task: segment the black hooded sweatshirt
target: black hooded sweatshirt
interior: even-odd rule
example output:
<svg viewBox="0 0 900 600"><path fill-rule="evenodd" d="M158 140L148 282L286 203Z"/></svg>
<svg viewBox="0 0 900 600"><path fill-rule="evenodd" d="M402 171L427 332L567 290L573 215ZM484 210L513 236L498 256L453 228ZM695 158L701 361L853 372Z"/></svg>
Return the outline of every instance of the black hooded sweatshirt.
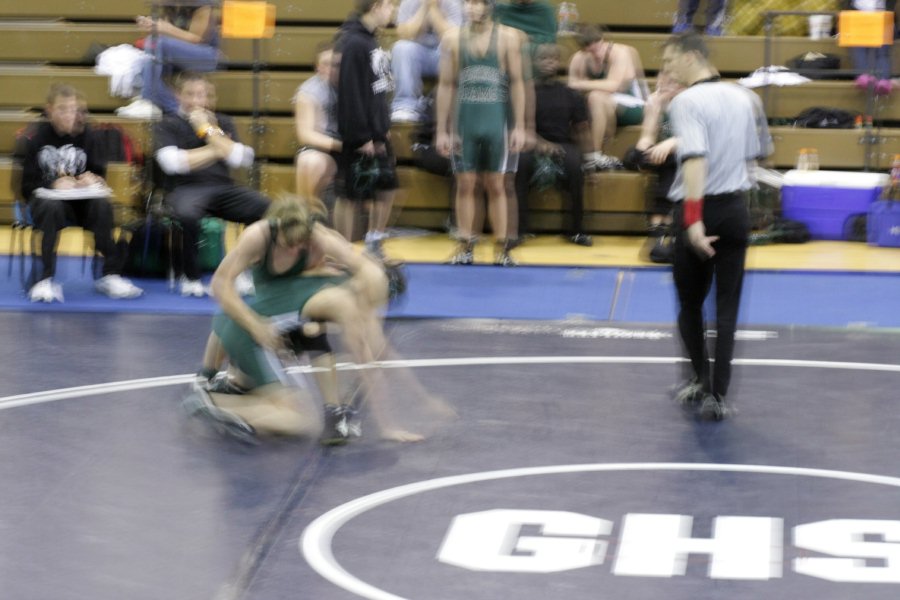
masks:
<svg viewBox="0 0 900 600"><path fill-rule="evenodd" d="M389 95L394 90L389 54L380 48L373 33L367 29L358 17L352 17L344 23L337 44L341 57L337 99L337 116L338 128L345 152L355 150L369 141L386 142L390 128Z"/></svg>
<svg viewBox="0 0 900 600"><path fill-rule="evenodd" d="M28 128L23 135L22 146L18 151L21 157L23 168L21 191L24 199L29 199L36 189L42 187L50 188L55 180L62 176L77 176L89 171L102 177L106 177L107 163L103 149L99 147L98 138L88 126L82 133L74 135L59 135L49 121L40 121Z"/></svg>

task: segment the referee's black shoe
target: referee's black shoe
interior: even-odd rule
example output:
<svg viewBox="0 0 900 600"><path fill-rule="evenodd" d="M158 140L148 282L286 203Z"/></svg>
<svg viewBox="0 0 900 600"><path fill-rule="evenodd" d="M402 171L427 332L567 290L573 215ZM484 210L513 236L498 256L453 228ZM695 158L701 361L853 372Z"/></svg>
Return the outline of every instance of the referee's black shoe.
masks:
<svg viewBox="0 0 900 600"><path fill-rule="evenodd" d="M709 393L704 395L700 403L698 415L701 420L710 421L721 421L725 419L729 412L726 405L724 396L719 396Z"/></svg>
<svg viewBox="0 0 900 600"><path fill-rule="evenodd" d="M686 380L675 386L671 390L673 399L681 406L686 409L691 409L699 405L704 396L702 384L695 377Z"/></svg>

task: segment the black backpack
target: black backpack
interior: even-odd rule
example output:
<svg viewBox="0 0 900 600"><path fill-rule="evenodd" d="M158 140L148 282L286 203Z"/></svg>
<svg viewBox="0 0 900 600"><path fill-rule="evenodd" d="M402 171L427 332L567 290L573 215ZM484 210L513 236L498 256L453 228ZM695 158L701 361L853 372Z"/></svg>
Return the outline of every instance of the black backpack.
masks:
<svg viewBox="0 0 900 600"><path fill-rule="evenodd" d="M801 112L794 120L793 124L795 127L833 129L850 129L854 127L856 118L859 113L853 113L841 109L829 107L811 107Z"/></svg>

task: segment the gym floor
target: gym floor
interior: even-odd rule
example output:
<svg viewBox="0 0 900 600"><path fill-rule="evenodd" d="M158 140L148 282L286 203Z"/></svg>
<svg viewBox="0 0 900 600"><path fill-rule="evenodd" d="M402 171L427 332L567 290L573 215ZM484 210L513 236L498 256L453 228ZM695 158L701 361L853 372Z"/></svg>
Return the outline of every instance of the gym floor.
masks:
<svg viewBox="0 0 900 600"><path fill-rule="evenodd" d="M582 597L704 599L893 599L900 593L900 501L898 382L898 333L892 330L742 325L731 400L738 413L723 423L700 422L670 399L668 390L681 374L677 337L669 324L477 319L392 320L386 326L399 358L387 366L399 419L427 434L425 442L400 446L365 435L344 447L324 448L311 441L268 440L252 448L221 437L184 415L179 406L209 330L208 315L104 314L0 312L6 373L0 405L0 576L4 599L153 600L383 599L429 600L514 598L540 600ZM418 393L414 381L455 409L456 418L428 419L409 402ZM346 386L352 386L352 371L341 371Z"/></svg>

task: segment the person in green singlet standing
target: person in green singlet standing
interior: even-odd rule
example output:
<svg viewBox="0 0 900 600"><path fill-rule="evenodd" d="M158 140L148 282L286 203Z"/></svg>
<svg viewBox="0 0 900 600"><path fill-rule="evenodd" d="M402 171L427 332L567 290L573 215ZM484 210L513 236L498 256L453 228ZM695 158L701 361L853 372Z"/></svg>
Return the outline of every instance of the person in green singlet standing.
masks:
<svg viewBox="0 0 900 600"><path fill-rule="evenodd" d="M462 27L451 29L443 36L439 86L437 98L437 116L435 146L443 156L452 156L457 185L456 207L459 245L450 262L454 264L473 264L476 239L474 229L476 183L480 175L489 200L489 215L495 240L494 264L505 266L516 265L509 252L507 200L504 179L508 156L521 150L525 141L524 113L525 103L520 36L514 29L493 22L494 0L465 0L464 8L468 23Z"/></svg>

